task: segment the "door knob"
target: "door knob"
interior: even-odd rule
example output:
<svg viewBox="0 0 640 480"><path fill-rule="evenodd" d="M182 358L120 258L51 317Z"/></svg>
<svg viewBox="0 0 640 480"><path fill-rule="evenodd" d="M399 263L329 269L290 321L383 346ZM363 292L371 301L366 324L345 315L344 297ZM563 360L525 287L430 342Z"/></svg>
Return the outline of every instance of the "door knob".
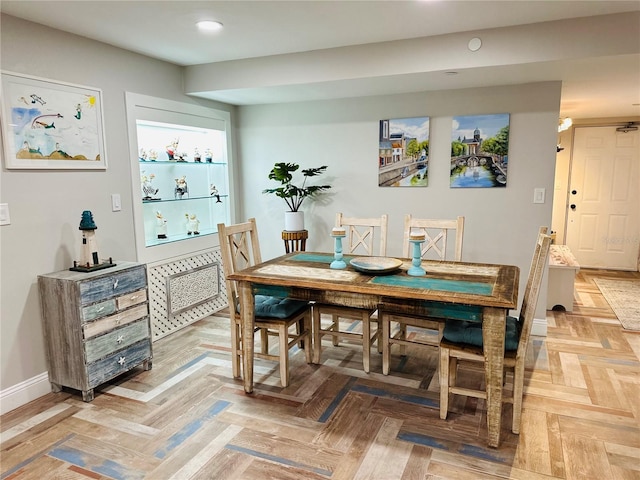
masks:
<svg viewBox="0 0 640 480"><path fill-rule="evenodd" d="M574 210L576 209L576 204L571 204L570 207L573 211Z"/></svg>

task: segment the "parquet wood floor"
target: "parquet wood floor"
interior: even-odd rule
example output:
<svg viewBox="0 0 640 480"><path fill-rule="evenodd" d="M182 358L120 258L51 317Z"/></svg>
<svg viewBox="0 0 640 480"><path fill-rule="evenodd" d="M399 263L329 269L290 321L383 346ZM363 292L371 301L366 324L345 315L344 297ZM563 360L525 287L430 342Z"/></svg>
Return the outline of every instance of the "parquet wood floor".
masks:
<svg viewBox="0 0 640 480"><path fill-rule="evenodd" d="M0 479L181 479L336 479L550 479L640 479L640 333L624 331L594 283L593 277L638 278L638 273L582 270L577 277L574 312L547 312L549 327L548 338L531 338L520 436L510 433L511 406L504 406L501 448L486 448L486 408L483 400L453 396L448 421L438 419L437 350L410 350L406 358L394 354L389 377L382 376L380 355L372 354L371 374L362 373L360 346L344 344L334 348L327 338L320 365L306 365L302 351L293 352L290 387L281 388L276 364L257 360L255 394L245 396L241 381L231 378L228 319L222 315L206 318L155 343L153 370L136 370L96 390L95 401L84 404L78 391L54 392L1 417ZM471 385L482 383L482 371L464 370L459 379Z"/></svg>

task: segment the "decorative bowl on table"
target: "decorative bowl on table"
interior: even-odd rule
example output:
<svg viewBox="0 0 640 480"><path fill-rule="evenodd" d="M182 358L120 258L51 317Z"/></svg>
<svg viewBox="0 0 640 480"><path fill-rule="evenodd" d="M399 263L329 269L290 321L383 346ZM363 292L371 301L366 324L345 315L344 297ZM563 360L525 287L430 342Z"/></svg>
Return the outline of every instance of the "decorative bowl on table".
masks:
<svg viewBox="0 0 640 480"><path fill-rule="evenodd" d="M357 257L350 260L351 266L356 270L364 273L377 274L391 273L394 272L400 268L403 262L399 259L387 257Z"/></svg>

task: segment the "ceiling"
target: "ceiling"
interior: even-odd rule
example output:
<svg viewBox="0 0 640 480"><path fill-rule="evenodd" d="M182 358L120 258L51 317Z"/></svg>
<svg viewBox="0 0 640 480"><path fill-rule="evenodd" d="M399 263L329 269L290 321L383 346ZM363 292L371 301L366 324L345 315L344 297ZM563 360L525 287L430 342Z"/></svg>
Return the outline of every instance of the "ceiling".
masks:
<svg viewBox="0 0 640 480"><path fill-rule="evenodd" d="M401 40L591 16L640 11L640 1L551 0L489 1L456 1L452 0L412 1L391 0L383 1L268 1L103 1L97 0L63 1L1 0L0 10L4 13L185 67L221 62ZM282 86L275 88L246 88L207 93L201 96L240 105L244 104L295 101L426 90L425 84L432 90L523 83L534 81L563 80L561 114L582 118L640 115L640 92L640 37L628 41L639 45L634 55L580 59L570 62L546 62L527 67L507 65L489 72L479 70L472 81L445 79L440 75L425 83L426 76L411 74L334 83ZM193 24L201 19L221 21L225 28L215 33L199 33Z"/></svg>

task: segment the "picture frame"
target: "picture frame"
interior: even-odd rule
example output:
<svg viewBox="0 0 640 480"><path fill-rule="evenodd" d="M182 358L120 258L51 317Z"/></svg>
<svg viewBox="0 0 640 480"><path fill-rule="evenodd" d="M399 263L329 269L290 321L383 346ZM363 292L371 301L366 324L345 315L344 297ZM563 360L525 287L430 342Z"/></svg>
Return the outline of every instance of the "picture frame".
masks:
<svg viewBox="0 0 640 480"><path fill-rule="evenodd" d="M508 173L510 120L510 113L499 113L497 114L473 115L454 116L452 120L451 151L450 188L505 188L507 184Z"/></svg>
<svg viewBox="0 0 640 480"><path fill-rule="evenodd" d="M47 79L11 72L2 71L2 94L1 117L5 164L6 169L62 169L85 170L107 170L102 102L102 91L96 88Z"/></svg>
<svg viewBox="0 0 640 480"><path fill-rule="evenodd" d="M388 119L379 120L379 130L378 187L426 187L428 182L429 144L430 120L428 116Z"/></svg>

